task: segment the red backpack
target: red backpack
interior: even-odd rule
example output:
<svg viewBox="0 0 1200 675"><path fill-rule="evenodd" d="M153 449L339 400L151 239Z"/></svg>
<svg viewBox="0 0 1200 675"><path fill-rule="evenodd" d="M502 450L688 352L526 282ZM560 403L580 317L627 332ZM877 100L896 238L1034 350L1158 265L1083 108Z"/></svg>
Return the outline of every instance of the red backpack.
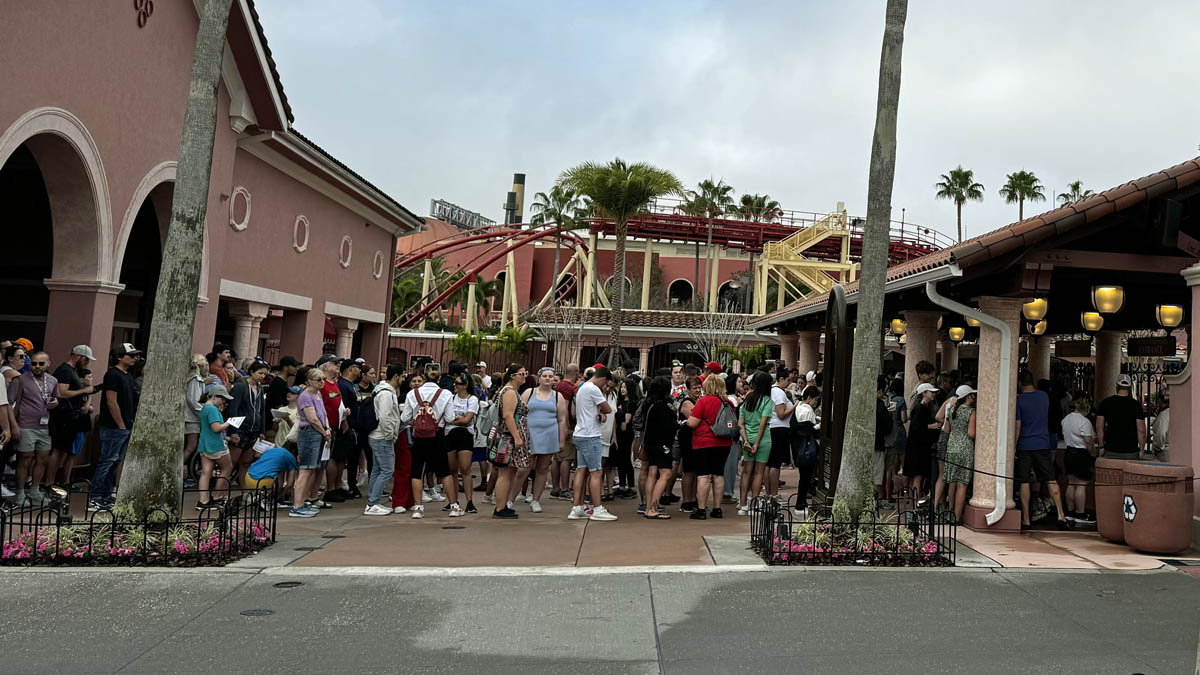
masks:
<svg viewBox="0 0 1200 675"><path fill-rule="evenodd" d="M418 406L418 411L412 426L412 430L414 438L432 438L436 437L439 427L434 411L434 404L444 390L439 388L430 402L426 404L423 400L418 390L413 390Z"/></svg>

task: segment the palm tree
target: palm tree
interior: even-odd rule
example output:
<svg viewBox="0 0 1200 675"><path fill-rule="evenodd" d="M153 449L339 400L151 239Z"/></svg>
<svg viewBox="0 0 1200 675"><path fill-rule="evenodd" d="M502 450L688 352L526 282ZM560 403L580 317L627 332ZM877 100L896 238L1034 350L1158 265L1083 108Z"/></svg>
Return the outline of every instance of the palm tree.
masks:
<svg viewBox="0 0 1200 675"><path fill-rule="evenodd" d="M973 178L973 172L959 165L947 174L942 174L939 182L935 184L937 198L951 200L956 204L958 241L963 241L962 218L962 207L966 201L982 201L984 197L983 192L985 188L982 184L975 182Z"/></svg>
<svg viewBox="0 0 1200 675"><path fill-rule="evenodd" d="M495 339L494 346L497 350L507 354L518 355L526 354L532 341L537 337L537 333L527 325L507 327L499 333Z"/></svg>
<svg viewBox="0 0 1200 675"><path fill-rule="evenodd" d="M586 162L565 171L558 182L588 197L603 217L614 220L615 239L614 276L625 277L625 250L629 218L644 211L653 199L670 194L679 194L682 189L680 182L672 173L645 163L629 164L619 158L607 163ZM609 364L615 366L618 358L625 284L618 284L619 290L611 309Z"/></svg>
<svg viewBox="0 0 1200 675"><path fill-rule="evenodd" d="M560 272L561 248L561 239L563 230L573 230L587 225L584 221L590 214L590 203L579 195L578 191L570 189L560 184L555 184L549 194L539 192L535 194L531 209L533 214L530 224L539 226L552 222L556 225L554 271L553 284Z"/></svg>
<svg viewBox="0 0 1200 675"><path fill-rule="evenodd" d="M1005 199L1006 203L1018 203L1019 211L1018 221L1023 220L1023 207L1024 201L1039 202L1045 200L1044 189L1039 180L1032 172L1022 170L1007 175L1007 183L998 191Z"/></svg>
<svg viewBox="0 0 1200 675"><path fill-rule="evenodd" d="M780 205L778 201L774 200L767 194L743 194L740 198L740 206L737 210L743 219L753 222L773 222L779 218Z"/></svg>
<svg viewBox="0 0 1200 675"><path fill-rule="evenodd" d="M133 429L118 495L121 519L139 518L157 508L176 514L182 498L184 399L178 393L187 376L200 283L200 271L217 120L217 96L224 46L232 0L208 0L201 10L193 58L169 224L162 259L162 272L157 287L145 366L140 409Z"/></svg>
<svg viewBox="0 0 1200 675"><path fill-rule="evenodd" d="M879 75L876 119L869 174L867 217L864 234L856 329L853 334L853 360L851 368L851 393L847 413L841 467L834 505L834 521L857 522L864 511L874 515L873 484L873 451L875 435L876 381L881 365L882 318L892 195L896 154L896 126L901 75L901 61L907 0L888 0Z"/></svg>
<svg viewBox="0 0 1200 675"><path fill-rule="evenodd" d="M1094 195L1094 191L1082 188L1082 181L1078 180L1068 184L1068 191L1058 195L1057 199L1064 205L1081 201Z"/></svg>
<svg viewBox="0 0 1200 675"><path fill-rule="evenodd" d="M687 192L688 210L694 215L703 215L707 221L706 253L710 252L712 247L712 241L713 219L732 210L734 206L734 201L732 196L733 188L722 180L714 183L711 178L701 181L698 185L698 190ZM705 292L701 297L707 299L711 277L712 258L710 254L706 259L705 270Z"/></svg>

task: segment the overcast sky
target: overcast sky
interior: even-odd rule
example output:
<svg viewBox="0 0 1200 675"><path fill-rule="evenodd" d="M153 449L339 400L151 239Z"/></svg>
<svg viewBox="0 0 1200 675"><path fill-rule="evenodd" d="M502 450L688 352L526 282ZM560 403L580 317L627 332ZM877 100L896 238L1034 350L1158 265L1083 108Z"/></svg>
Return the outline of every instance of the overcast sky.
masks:
<svg viewBox="0 0 1200 675"><path fill-rule="evenodd" d="M646 161L671 170L689 187L705 177L722 178L739 192L767 192L787 209L825 212L844 200L852 214L864 214L884 12L884 2L707 2L641 1L405 2L398 0L255 0L296 118L295 127L420 215L427 215L431 197L443 198L498 220L514 171L527 173L527 204L568 166L587 160ZM996 194L1007 173L1024 168L1037 173L1050 199L1076 178L1098 191L1200 155L1200 89L1195 82L1200 56L1200 4L1193 0L1140 3L1091 1L974 3L919 1L910 4L905 37L893 216L954 233L954 205L934 198L933 185L941 174L961 163L986 187L985 201L963 209L967 237L1016 221L1016 209ZM1049 203L1026 207L1026 215L1050 209Z"/></svg>

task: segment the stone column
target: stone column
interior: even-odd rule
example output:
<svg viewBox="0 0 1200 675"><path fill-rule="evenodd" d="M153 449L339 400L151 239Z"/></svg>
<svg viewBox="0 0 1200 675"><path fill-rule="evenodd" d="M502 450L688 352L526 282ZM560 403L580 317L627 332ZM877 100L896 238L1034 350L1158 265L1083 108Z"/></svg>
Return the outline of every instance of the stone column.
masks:
<svg viewBox="0 0 1200 675"><path fill-rule="evenodd" d="M1123 332L1111 331L1102 331L1095 337L1095 390L1093 394L1093 401L1096 406L1107 397L1116 393L1116 383L1120 375L1122 360L1121 340L1123 336Z"/></svg>
<svg viewBox="0 0 1200 675"><path fill-rule="evenodd" d="M354 335L358 328L360 322L356 319L351 319L340 317L332 317L332 323L337 333L335 345L335 353L341 359L352 358L356 355L351 354Z"/></svg>
<svg viewBox="0 0 1200 675"><path fill-rule="evenodd" d="M949 372L957 369L959 358L958 344L948 338L942 339L940 345L941 361L940 371L945 372Z"/></svg>
<svg viewBox="0 0 1200 675"><path fill-rule="evenodd" d="M1001 332L984 324L980 329L978 395L976 424L975 467L980 470L998 474L997 459L1002 452L1006 460L1002 471L1004 475L1012 475L1015 446L1015 408L1010 406L1008 420L999 420L998 413L1002 382L1008 381L1007 397L1011 404L1018 392L1016 378L1018 359L1022 298L983 297L978 300L981 311L1006 323L1012 331L1012 339L1009 348L1011 363L1008 373L1001 373L998 368L1001 352ZM988 528L985 517L996 505L995 478L978 474L974 482L973 495L963 519L973 528L996 531L1019 530L1020 516L1012 498L1013 482L1007 481L1005 500L1006 513L1002 520ZM1008 435L1006 447L999 447L998 432L1002 423L1007 425Z"/></svg>
<svg viewBox="0 0 1200 675"><path fill-rule="evenodd" d="M1051 337L1045 336L1031 336L1027 338L1028 348L1028 357L1027 361L1028 367L1035 381L1050 378Z"/></svg>
<svg viewBox="0 0 1200 675"><path fill-rule="evenodd" d="M787 368L792 369L796 367L797 355L796 356L797 341L797 337L795 333L788 333L780 332L779 337L781 345L781 359Z"/></svg>
<svg viewBox="0 0 1200 675"><path fill-rule="evenodd" d="M305 363L313 363L321 354L324 336L324 315L318 312L284 309L280 334L280 353L293 356Z"/></svg>
<svg viewBox="0 0 1200 675"><path fill-rule="evenodd" d="M652 274L652 251L653 241L648 238L645 241L645 249L643 261L643 267L641 297L641 310L648 310L650 302L650 290Z"/></svg>
<svg viewBox="0 0 1200 675"><path fill-rule="evenodd" d="M1190 329L1200 309L1200 263L1181 271L1191 291L1191 303L1185 316L1188 328L1188 365L1181 374L1168 378L1171 410L1169 435L1171 463L1193 467L1200 476L1200 409L1200 373L1192 373L1191 362L1192 353L1191 338L1196 333ZM1193 509L1194 516L1200 516L1200 500Z"/></svg>
<svg viewBox="0 0 1200 675"><path fill-rule="evenodd" d="M710 275L708 281L708 312L718 312L718 307L719 289L718 284L719 274L720 252L719 246L713 245L709 253L710 263Z"/></svg>
<svg viewBox="0 0 1200 675"><path fill-rule="evenodd" d="M465 320L463 321L465 331L469 333L474 333L476 329L477 307L476 297L477 281L476 275L472 273L469 278L467 303ZM556 284L556 279L551 281Z"/></svg>
<svg viewBox="0 0 1200 675"><path fill-rule="evenodd" d="M424 263L422 278L422 294L421 309L423 310L427 307L430 293L433 274L432 269L432 257L427 254ZM426 320L424 317L418 324L419 330L426 330Z"/></svg>
<svg viewBox="0 0 1200 675"><path fill-rule="evenodd" d="M269 313L269 305L262 303L237 300L231 300L228 304L230 316L234 322L235 329L232 347L240 359L257 356L258 339L262 322Z"/></svg>
<svg viewBox="0 0 1200 675"><path fill-rule="evenodd" d="M354 356L361 356L366 359L368 363L376 365L378 374L382 377L386 366L387 340L387 325L378 323L363 323L360 328L363 337L361 353Z"/></svg>
<svg viewBox="0 0 1200 675"><path fill-rule="evenodd" d="M816 371L820 363L820 343L821 335L820 331L802 331L797 334L797 362L796 366L802 375L810 371Z"/></svg>
<svg viewBox="0 0 1200 675"><path fill-rule="evenodd" d="M639 350L639 364L638 369L642 374L644 380L649 378L648 368L649 364L649 357L651 349L647 347L641 347Z"/></svg>
<svg viewBox="0 0 1200 675"><path fill-rule="evenodd" d="M907 399L918 384L916 373L916 364L922 360L936 363L936 357L938 337L937 332L937 321L940 313L928 311L905 311L904 316L906 323L906 341L904 355L904 371L905 395Z"/></svg>
<svg viewBox="0 0 1200 675"><path fill-rule="evenodd" d="M49 300L44 343L34 348L48 352L54 364L65 359L73 346L83 343L90 346L98 362L90 367L98 375L93 378L98 384L108 366L107 355L113 343L113 325L117 295L124 289L123 285L97 281L82 281L47 279L43 281L49 290Z"/></svg>

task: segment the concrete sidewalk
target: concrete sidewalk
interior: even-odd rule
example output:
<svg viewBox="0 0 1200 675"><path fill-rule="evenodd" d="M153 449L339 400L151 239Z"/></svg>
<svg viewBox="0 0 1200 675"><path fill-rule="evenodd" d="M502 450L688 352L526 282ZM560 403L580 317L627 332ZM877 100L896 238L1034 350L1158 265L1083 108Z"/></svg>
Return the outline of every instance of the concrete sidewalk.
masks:
<svg viewBox="0 0 1200 675"><path fill-rule="evenodd" d="M287 577L287 568L267 574L232 570L26 570L0 573L0 629L6 637L0 671L33 675L41 673L485 673L489 674L786 672L793 673L969 673L1007 675L1027 673L1191 673L1194 666L1200 613L1200 582L1179 573L1019 572L963 569L933 570L762 569L749 572L602 573L576 568L569 575L480 576L447 568L444 578L317 572ZM302 583L290 589L275 586L288 580Z"/></svg>

